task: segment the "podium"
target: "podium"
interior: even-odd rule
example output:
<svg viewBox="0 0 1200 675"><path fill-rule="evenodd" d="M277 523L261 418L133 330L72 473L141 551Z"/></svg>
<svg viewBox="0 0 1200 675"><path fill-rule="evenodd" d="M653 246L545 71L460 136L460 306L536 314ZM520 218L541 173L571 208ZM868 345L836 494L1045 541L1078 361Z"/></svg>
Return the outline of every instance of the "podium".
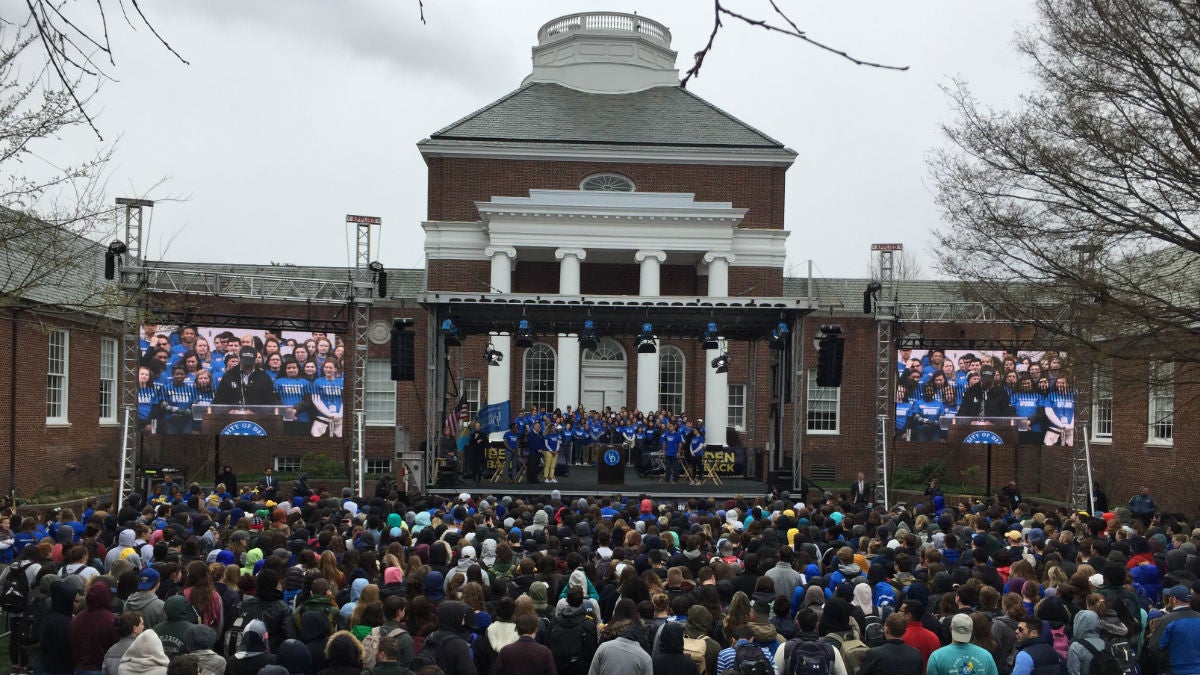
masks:
<svg viewBox="0 0 1200 675"><path fill-rule="evenodd" d="M598 484L609 486L623 486L625 482L625 469L628 459L628 449L623 445L606 445L601 447L600 456L598 462Z"/></svg>
<svg viewBox="0 0 1200 675"><path fill-rule="evenodd" d="M1019 432L1028 431L1030 424L1029 419L1024 417L944 417L939 420L942 429L948 432L948 442L957 443L1003 445L1017 445L1019 438Z"/></svg>
<svg viewBox="0 0 1200 675"><path fill-rule="evenodd" d="M201 435L248 436L283 436L283 422L296 420L294 408L278 405L195 405L193 409L193 418L198 421Z"/></svg>

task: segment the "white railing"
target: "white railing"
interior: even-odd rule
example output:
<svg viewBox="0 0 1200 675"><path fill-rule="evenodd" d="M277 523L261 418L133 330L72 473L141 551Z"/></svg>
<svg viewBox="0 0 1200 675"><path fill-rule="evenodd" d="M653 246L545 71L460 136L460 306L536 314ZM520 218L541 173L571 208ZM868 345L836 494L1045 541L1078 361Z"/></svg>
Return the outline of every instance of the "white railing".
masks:
<svg viewBox="0 0 1200 675"><path fill-rule="evenodd" d="M566 33L585 32L626 32L642 34L668 47L671 43L671 34L667 27L655 21L639 15L614 12L585 12L557 18L542 26L538 34L539 44L543 44L550 39Z"/></svg>

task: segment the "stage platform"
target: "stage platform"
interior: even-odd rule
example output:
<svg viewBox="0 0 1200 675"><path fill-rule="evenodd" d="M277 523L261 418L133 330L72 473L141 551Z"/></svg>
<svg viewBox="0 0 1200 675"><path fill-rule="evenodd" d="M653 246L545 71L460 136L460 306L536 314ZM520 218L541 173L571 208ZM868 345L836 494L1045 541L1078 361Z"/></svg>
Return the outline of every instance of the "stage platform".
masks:
<svg viewBox="0 0 1200 675"><path fill-rule="evenodd" d="M767 482L737 477L722 478L722 484L716 485L708 481L701 485L689 485L685 479L674 484L661 483L660 478L639 478L632 469L627 469L624 486L598 485L598 470L594 467L570 467L569 476L558 476L558 483L495 483L484 478L477 487L473 480L462 478L457 487L427 486L427 493L439 495L455 495L465 492L477 496L481 494L504 495L547 495L556 488L563 497L634 496L645 494L652 498L688 498L693 497L728 498L740 495L754 498L768 493Z"/></svg>

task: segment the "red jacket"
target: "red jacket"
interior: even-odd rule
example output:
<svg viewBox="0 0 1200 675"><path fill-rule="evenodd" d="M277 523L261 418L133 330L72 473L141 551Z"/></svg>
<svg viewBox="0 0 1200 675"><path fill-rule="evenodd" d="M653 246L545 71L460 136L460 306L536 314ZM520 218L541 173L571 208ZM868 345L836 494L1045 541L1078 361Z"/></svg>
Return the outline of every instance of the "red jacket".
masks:
<svg viewBox="0 0 1200 675"><path fill-rule="evenodd" d="M910 621L902 638L903 642L921 652L923 660L923 669L927 666L930 655L942 646L939 638L936 634L922 626L920 622Z"/></svg>
<svg viewBox="0 0 1200 675"><path fill-rule="evenodd" d="M114 624L114 616L110 609L111 601L111 592L105 582L97 581L89 589L86 596L86 608L72 619L69 625L71 651L74 657L76 670L86 670L97 671L102 669L106 652L117 640Z"/></svg>

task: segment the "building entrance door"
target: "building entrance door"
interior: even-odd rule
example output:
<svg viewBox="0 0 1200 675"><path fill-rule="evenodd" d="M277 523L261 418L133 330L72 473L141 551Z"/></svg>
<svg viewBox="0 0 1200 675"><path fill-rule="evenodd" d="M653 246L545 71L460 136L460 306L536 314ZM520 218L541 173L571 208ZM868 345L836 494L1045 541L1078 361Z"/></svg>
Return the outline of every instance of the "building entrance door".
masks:
<svg viewBox="0 0 1200 675"><path fill-rule="evenodd" d="M605 337L600 342L596 350L585 350L582 356L581 388L582 392L581 403L588 410L603 410L606 406L617 410L626 405L626 362L624 349L614 340Z"/></svg>

